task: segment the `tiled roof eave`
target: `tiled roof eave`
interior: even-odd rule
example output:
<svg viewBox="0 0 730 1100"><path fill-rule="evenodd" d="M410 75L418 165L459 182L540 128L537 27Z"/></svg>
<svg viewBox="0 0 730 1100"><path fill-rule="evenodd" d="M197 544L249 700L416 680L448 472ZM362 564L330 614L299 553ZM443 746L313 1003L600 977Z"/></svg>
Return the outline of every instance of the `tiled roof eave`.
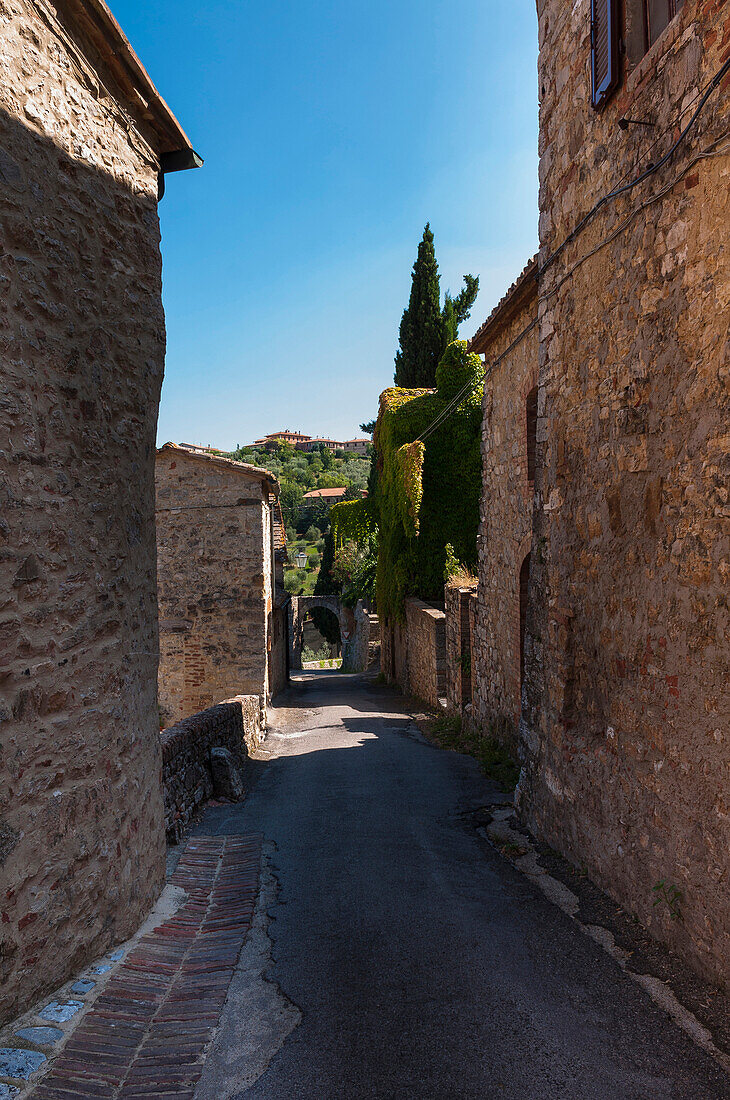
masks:
<svg viewBox="0 0 730 1100"><path fill-rule="evenodd" d="M532 295L536 295L537 289L538 255L532 257L518 277L494 308L486 320L480 327L469 342L469 351L480 354L485 351L493 332L510 318L519 306Z"/></svg>

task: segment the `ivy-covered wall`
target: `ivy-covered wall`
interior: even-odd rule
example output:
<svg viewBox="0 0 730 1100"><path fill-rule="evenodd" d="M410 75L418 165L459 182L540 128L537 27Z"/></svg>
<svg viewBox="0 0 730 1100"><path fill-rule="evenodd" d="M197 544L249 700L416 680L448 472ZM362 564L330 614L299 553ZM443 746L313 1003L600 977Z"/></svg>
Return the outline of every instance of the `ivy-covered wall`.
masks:
<svg viewBox="0 0 730 1100"><path fill-rule="evenodd" d="M459 561L475 569L481 483L480 439L482 414L482 363L478 356L468 353L466 341L455 341L447 348L436 373L436 391L390 388L382 393L374 438L375 455L369 483L369 511L380 529L377 581L377 604L380 617L402 619L404 598L411 595L427 601L443 600L446 544L450 542ZM464 395L432 432L428 431L457 395L464 391Z"/></svg>

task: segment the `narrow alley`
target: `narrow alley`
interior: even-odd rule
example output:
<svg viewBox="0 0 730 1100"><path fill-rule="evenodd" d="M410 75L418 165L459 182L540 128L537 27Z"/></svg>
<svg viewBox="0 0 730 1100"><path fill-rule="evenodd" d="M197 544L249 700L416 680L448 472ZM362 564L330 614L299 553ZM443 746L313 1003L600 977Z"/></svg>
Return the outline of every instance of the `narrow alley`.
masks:
<svg viewBox="0 0 730 1100"><path fill-rule="evenodd" d="M272 716L272 728L257 761L253 789L242 804L210 806L197 830L202 836L263 833L264 863L259 903L195 1097L199 1100L334 1100L364 1098L591 1100L609 1095L626 1100L719 1100L730 1095L730 1082L716 1062L697 1047L602 950L473 829L472 811L504 798L472 759L432 747L415 728L400 694L360 677L306 671L298 676Z"/></svg>

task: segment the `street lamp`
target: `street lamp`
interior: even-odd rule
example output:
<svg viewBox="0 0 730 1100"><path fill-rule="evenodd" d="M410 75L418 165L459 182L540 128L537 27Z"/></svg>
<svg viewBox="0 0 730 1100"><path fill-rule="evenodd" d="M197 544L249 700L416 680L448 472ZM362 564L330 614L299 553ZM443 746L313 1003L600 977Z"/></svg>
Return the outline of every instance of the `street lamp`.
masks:
<svg viewBox="0 0 730 1100"><path fill-rule="evenodd" d="M307 555L306 551L299 551L296 556L297 565L300 569L304 569L307 564Z"/></svg>

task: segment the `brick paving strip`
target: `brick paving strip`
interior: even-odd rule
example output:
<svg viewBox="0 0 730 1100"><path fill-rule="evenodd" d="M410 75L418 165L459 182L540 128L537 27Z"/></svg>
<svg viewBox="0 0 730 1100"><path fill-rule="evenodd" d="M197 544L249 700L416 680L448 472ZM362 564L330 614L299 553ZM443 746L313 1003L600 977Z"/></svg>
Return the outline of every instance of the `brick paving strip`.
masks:
<svg viewBox="0 0 730 1100"><path fill-rule="evenodd" d="M230 837L196 837L189 840L171 882L185 890L189 898L176 914L140 940L70 1037L45 1076L25 1097L35 1100L125 1100L144 1097L148 1100L190 1100L202 1071L206 1049L214 1035L242 947L251 924L259 882L261 841L260 835Z"/></svg>

